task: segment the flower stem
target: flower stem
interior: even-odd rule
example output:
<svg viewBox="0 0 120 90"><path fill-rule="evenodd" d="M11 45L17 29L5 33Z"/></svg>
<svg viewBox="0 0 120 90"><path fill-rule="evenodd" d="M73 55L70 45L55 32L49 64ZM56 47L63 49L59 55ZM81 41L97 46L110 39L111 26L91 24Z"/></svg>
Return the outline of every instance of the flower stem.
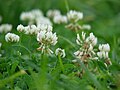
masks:
<svg viewBox="0 0 120 90"><path fill-rule="evenodd" d="M69 10L69 7L68 2L69 1L65 0L65 5L68 13Z"/></svg>
<svg viewBox="0 0 120 90"><path fill-rule="evenodd" d="M61 68L63 73L64 73L64 66L60 55L58 55L58 58L60 65Z"/></svg>
<svg viewBox="0 0 120 90"><path fill-rule="evenodd" d="M40 78L42 79L38 80L41 82L39 84L40 90L45 90L45 86L47 82L47 73L48 69L47 65L48 63L48 59L46 55L44 54L46 53L42 53L41 55L41 59L40 66L41 66L40 73L41 73L39 77Z"/></svg>

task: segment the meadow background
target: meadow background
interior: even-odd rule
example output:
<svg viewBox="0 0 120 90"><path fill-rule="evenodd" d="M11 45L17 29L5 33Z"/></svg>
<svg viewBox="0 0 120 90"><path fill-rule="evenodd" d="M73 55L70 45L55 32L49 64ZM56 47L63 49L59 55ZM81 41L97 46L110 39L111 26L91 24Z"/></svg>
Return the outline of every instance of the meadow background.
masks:
<svg viewBox="0 0 120 90"><path fill-rule="evenodd" d="M120 89L120 58L120 0L67 0L68 5L70 10L75 10L80 11L84 13L84 18L83 22L91 25L92 29L88 32L92 32L98 37L99 43L109 43L111 47L110 57L113 64L109 69L110 71L112 76L108 77L106 74L106 71L102 70L101 74L97 77L102 77L103 81L98 80L97 85L95 79L94 81L94 76L90 72L81 80L72 76L71 74L67 76L65 75L58 75L57 68L56 71L52 74L54 75L48 75L48 79L45 79L44 74L42 75L36 74L32 68L38 68L37 64L36 64L39 57L39 52L35 50L38 46L37 41L33 41L34 45L29 46L29 44L26 44L28 36L23 35L22 40L23 40L23 44L33 53L31 58L27 57L28 52L21 48L18 50L24 54L24 56L22 57L18 57L14 51L17 50L19 49L17 47L12 47L15 49L13 52L11 49L10 44L6 43L4 39L4 35L0 35L0 40L3 44L2 50L3 49L4 49L6 53L3 57L0 57L0 84L1 84L0 90L8 90L9 84L10 82L10 86L13 85L13 89L12 87L11 90L42 90L41 87L45 84L40 82L50 80L51 80L50 85L45 87L47 88L43 90L97 90L92 87L97 86L99 90L100 89L102 85L106 89L108 85L107 82L111 82L110 85L111 85L109 89L111 90L115 90ZM61 14L66 14L67 11L66 6L66 0L0 0L0 14L2 17L2 21L0 24L5 23L9 23L13 25L13 31L11 32L16 32L17 34L16 29L17 25L23 23L20 19L20 14L24 11L29 11L33 9L38 9L42 10L44 14L50 9L58 9L63 13ZM76 34L73 32L64 28L64 25L54 25L54 31L61 36L66 38L72 42L74 43L75 42ZM69 62L69 60L74 59L73 56L74 48L68 43L64 40L60 38L59 39L59 43L53 48L60 47L65 48L67 56L66 57L64 62L70 63ZM29 75L25 75L17 78L17 74L18 74L19 77L19 72L15 73L21 69L25 69L24 70L28 71L28 73L32 73L30 79ZM55 56L50 59L56 60ZM11 83L14 79L15 80L15 84ZM38 78L43 78L42 80L38 80ZM15 62L14 66L10 66ZM3 82L5 82L5 85L2 85ZM13 68L13 71L11 71L11 67ZM52 63L54 62L50 60L51 64ZM50 78L53 76L54 79ZM31 60L30 62L27 60ZM17 67L17 65L19 66L21 67ZM68 73L72 71L70 69L70 71ZM31 84L33 81L33 85ZM92 76L93 78L91 81ZM72 64L71 67L72 69Z"/></svg>

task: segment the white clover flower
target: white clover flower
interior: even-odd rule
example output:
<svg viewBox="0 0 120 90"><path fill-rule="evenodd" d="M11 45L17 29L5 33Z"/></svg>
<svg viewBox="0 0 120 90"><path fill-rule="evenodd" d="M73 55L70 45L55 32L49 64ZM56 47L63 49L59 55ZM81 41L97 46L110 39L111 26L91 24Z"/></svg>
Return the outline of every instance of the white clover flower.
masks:
<svg viewBox="0 0 120 90"><path fill-rule="evenodd" d="M0 25L0 33L4 33L2 32L6 33L11 31L12 29L12 25L10 24L4 24Z"/></svg>
<svg viewBox="0 0 120 90"><path fill-rule="evenodd" d="M58 10L48 10L47 13L47 17L52 18L56 16L61 15L61 12Z"/></svg>
<svg viewBox="0 0 120 90"><path fill-rule="evenodd" d="M95 55L96 54L94 50L94 47L97 43L96 39L98 39L92 34L94 33L89 33L91 34L87 37L86 38L86 33L82 32L81 39L78 33L77 36L76 42L79 46L80 44L80 49L74 53L75 56L81 60L85 61L84 60L86 61L88 59L93 59L94 60L96 58Z"/></svg>
<svg viewBox="0 0 120 90"><path fill-rule="evenodd" d="M67 23L67 17L65 16L60 15L56 15L55 17L54 15L53 21L54 23L59 24L63 23Z"/></svg>
<svg viewBox="0 0 120 90"><path fill-rule="evenodd" d="M53 30L53 27L51 25L47 24L39 24L37 27L39 31L37 32L44 31L48 31L49 32Z"/></svg>
<svg viewBox="0 0 120 90"><path fill-rule="evenodd" d="M87 24L84 25L80 28L83 30L90 30L91 28L91 26Z"/></svg>
<svg viewBox="0 0 120 90"><path fill-rule="evenodd" d="M83 19L83 13L82 12L78 12L74 10L70 10L67 14L67 17L69 21L76 22L82 19Z"/></svg>
<svg viewBox="0 0 120 90"><path fill-rule="evenodd" d="M24 27L24 26L20 24L20 25L17 26L17 31L22 32L23 32L25 28Z"/></svg>
<svg viewBox="0 0 120 90"><path fill-rule="evenodd" d="M58 48L57 48L55 52L56 56L60 55L60 57L64 58L66 56L65 51L64 49Z"/></svg>
<svg viewBox="0 0 120 90"><path fill-rule="evenodd" d="M20 37L17 35L13 33L7 33L5 36L6 43L7 42L19 42Z"/></svg>
<svg viewBox="0 0 120 90"><path fill-rule="evenodd" d="M54 45L52 46L56 45L58 37L57 38L56 33L52 33L52 31L41 30L37 35L37 41L39 42L40 46L38 49L38 50L42 50L42 54L44 52L50 53L53 51L49 49L49 46Z"/></svg>
<svg viewBox="0 0 120 90"><path fill-rule="evenodd" d="M36 19L36 23L37 25L41 24L45 24L52 25L52 23L49 18L45 17L40 17Z"/></svg>
<svg viewBox="0 0 120 90"><path fill-rule="evenodd" d="M88 61L89 60L94 60L103 59L105 64L107 65L111 65L112 64L110 60L109 55L110 48L109 44L100 44L99 47L99 52L95 52L96 49L94 49L96 44L97 44L97 39L94 35L93 33L89 33L91 34L87 37L86 38L86 33L82 32L81 39L78 33L77 36L76 43L80 46L79 51L78 49L75 53L74 51L74 55L77 56L75 57L79 59L86 64ZM75 62L76 64L76 61Z"/></svg>

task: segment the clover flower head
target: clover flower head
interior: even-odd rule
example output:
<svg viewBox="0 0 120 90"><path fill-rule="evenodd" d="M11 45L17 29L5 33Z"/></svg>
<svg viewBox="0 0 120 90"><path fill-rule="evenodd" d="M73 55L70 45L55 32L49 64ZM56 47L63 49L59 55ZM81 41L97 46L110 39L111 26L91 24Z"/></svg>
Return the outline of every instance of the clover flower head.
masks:
<svg viewBox="0 0 120 90"><path fill-rule="evenodd" d="M92 32L88 37L86 37L86 33L82 32L81 38L79 34L77 34L77 37L76 42L80 47L80 49L74 53L75 56L81 60L85 62L88 60L86 59L95 59L96 58L95 55L96 54L94 50L94 46L96 45L97 41L93 44L94 39L96 39L96 38L93 34Z"/></svg>
<svg viewBox="0 0 120 90"><path fill-rule="evenodd" d="M70 10L67 14L67 16L68 20L72 22L76 22L82 19L83 19L83 14L84 13L73 10Z"/></svg>
<svg viewBox="0 0 120 90"><path fill-rule="evenodd" d="M4 24L0 25L0 33L4 33L2 32L6 33L11 31L12 29L12 25L10 24Z"/></svg>
<svg viewBox="0 0 120 90"><path fill-rule="evenodd" d="M60 57L64 58L66 56L65 51L64 49L58 48L57 48L55 52L56 56L60 55Z"/></svg>
<svg viewBox="0 0 120 90"><path fill-rule="evenodd" d="M22 32L24 31L25 27L21 24L17 26L17 31Z"/></svg>
<svg viewBox="0 0 120 90"><path fill-rule="evenodd" d="M100 44L98 50L99 48L99 52L94 51L97 49L94 49L97 43L97 37L94 37L96 36L92 33L90 33L88 37L86 37L86 33L82 32L81 38L79 34L77 34L77 36L76 43L80 46L79 51L78 49L75 53L74 51L74 54L76 57L77 58L84 62L85 63L89 61L87 60L95 60L104 59L105 62L103 63L106 65L111 65L112 64L110 60L109 55L110 48L109 44Z"/></svg>
<svg viewBox="0 0 120 90"><path fill-rule="evenodd" d="M13 33L7 33L5 36L6 43L7 42L19 42L20 37L17 35Z"/></svg>
<svg viewBox="0 0 120 90"><path fill-rule="evenodd" d="M56 33L52 33L52 31L42 30L37 34L37 41L39 42L40 46L38 49L38 50L42 50L42 52L52 53L51 52L53 51L49 48L52 44L53 46L56 45L58 37L57 37Z"/></svg>
<svg viewBox="0 0 120 90"><path fill-rule="evenodd" d="M40 31L37 35L37 41L42 44L49 45L55 45L57 43L57 39L58 39L56 35L56 33L48 32L44 31Z"/></svg>

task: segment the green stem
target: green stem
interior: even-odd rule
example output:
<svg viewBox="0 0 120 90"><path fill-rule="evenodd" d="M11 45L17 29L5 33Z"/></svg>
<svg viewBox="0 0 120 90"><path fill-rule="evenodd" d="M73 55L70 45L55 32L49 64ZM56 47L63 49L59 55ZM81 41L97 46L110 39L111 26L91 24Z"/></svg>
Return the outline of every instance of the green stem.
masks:
<svg viewBox="0 0 120 90"><path fill-rule="evenodd" d="M65 5L68 13L69 9L68 2L69 1L65 0Z"/></svg>
<svg viewBox="0 0 120 90"><path fill-rule="evenodd" d="M58 58L60 65L61 68L63 73L64 73L64 66L60 55L58 55Z"/></svg>
<svg viewBox="0 0 120 90"><path fill-rule="evenodd" d="M40 64L41 68L40 73L39 79L40 78L39 82L39 86L37 86L41 89L39 90L45 90L45 86L47 82L47 76L46 78L47 74L47 70L48 66L47 68L48 60L44 52L42 55L41 53L41 66Z"/></svg>

